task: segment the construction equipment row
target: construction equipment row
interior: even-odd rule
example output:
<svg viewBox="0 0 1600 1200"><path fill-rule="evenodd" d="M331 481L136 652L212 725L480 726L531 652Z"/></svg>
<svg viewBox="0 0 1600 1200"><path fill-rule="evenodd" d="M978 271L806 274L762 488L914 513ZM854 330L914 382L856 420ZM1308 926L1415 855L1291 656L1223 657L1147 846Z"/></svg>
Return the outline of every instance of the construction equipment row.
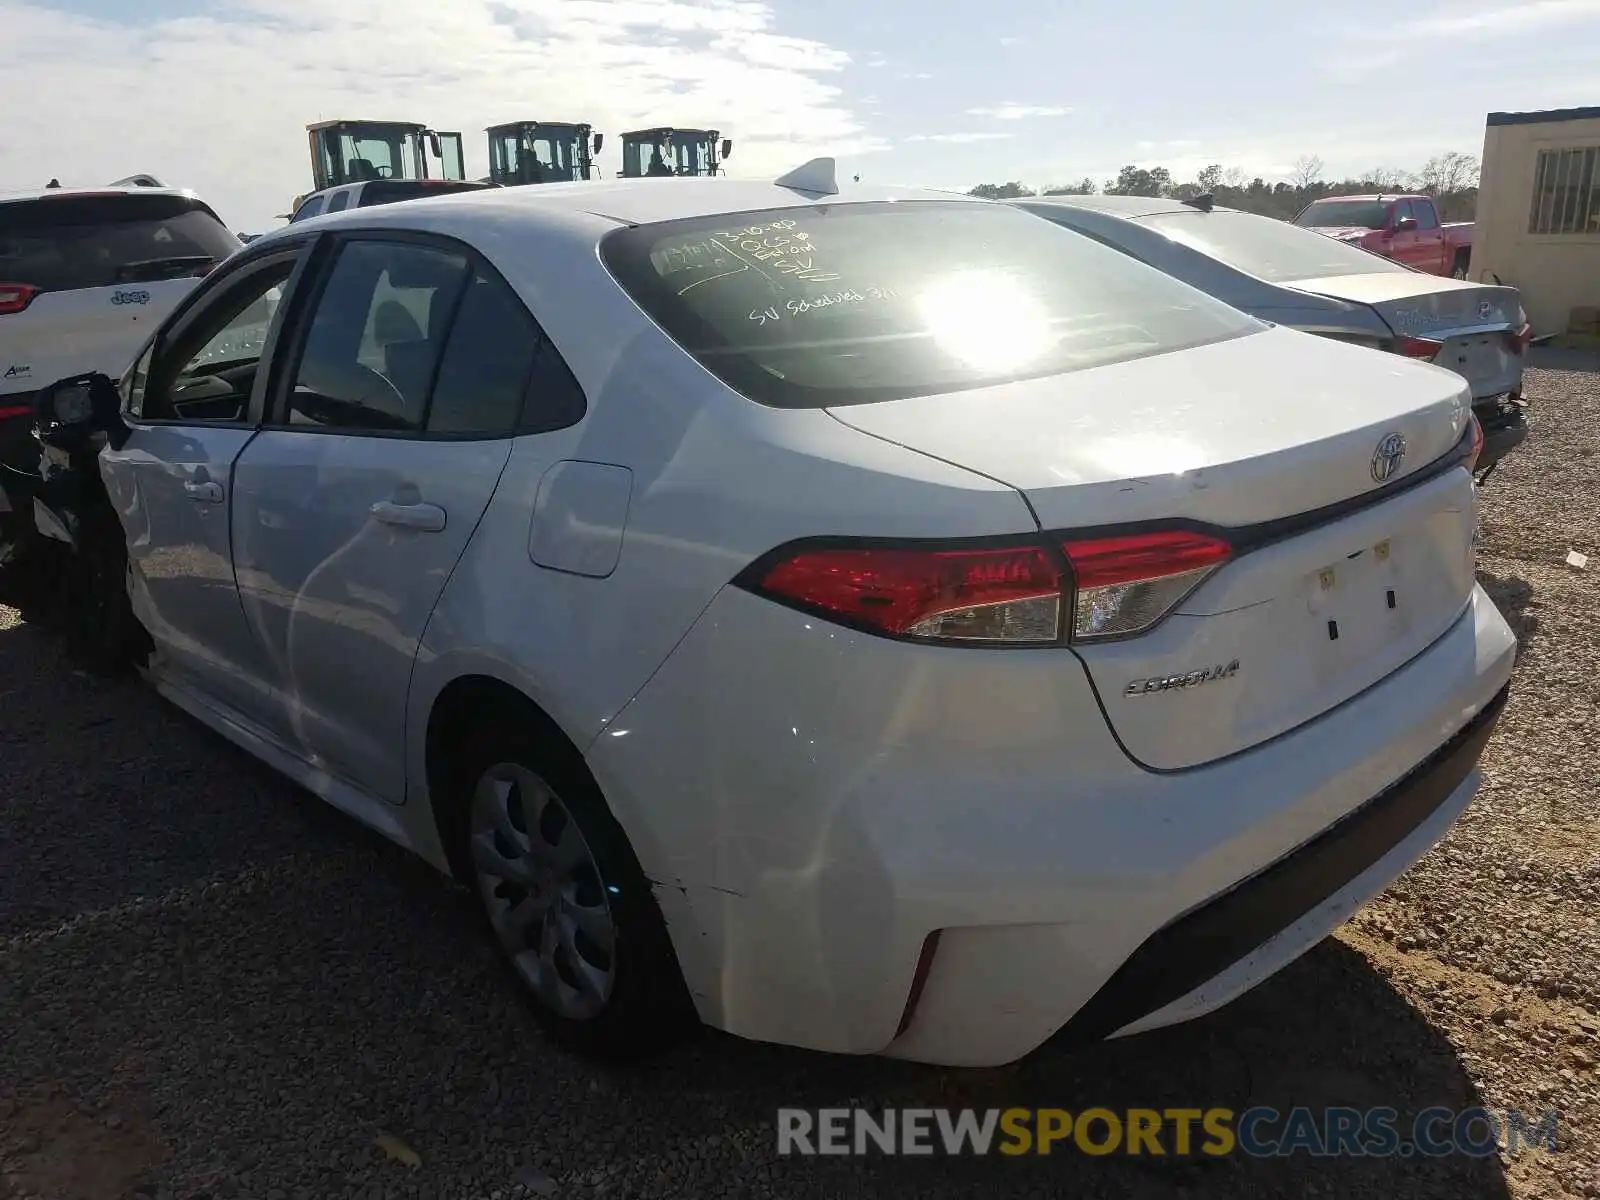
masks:
<svg viewBox="0 0 1600 1200"><path fill-rule="evenodd" d="M465 180L465 163L461 133L436 131L420 123L337 120L308 125L314 191L345 184L382 179L428 180ZM490 172L484 182L505 186L595 179L594 157L601 149L605 138L586 123L522 121L487 128ZM657 127L622 134L622 176L709 176L722 173L722 161L731 153L732 143L716 130Z"/></svg>

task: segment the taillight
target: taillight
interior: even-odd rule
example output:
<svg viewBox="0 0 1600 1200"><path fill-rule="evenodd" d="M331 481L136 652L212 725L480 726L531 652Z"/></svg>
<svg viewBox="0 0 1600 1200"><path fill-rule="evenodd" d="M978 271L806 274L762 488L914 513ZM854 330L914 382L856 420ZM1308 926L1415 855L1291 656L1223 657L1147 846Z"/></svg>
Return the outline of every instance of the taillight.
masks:
<svg viewBox="0 0 1600 1200"><path fill-rule="evenodd" d="M1472 442L1467 462L1469 472L1475 471L1485 443L1485 435L1482 425L1475 413L1469 413L1469 419L1471 424Z"/></svg>
<svg viewBox="0 0 1600 1200"><path fill-rule="evenodd" d="M797 550L772 562L764 560L742 575L738 583L757 594L873 632L920 641L1006 645L1043 645L1121 637L1151 629L1233 553L1230 544L1218 538L1184 530L1062 541L1059 556L1041 543L973 547L843 546Z"/></svg>
<svg viewBox="0 0 1600 1200"><path fill-rule="evenodd" d="M1126 636L1147 630L1164 617L1213 571L1233 556L1231 544L1210 535L1184 531L1167 531L1064 542L1062 547L1071 565L1076 588L1071 638L1076 641Z"/></svg>
<svg viewBox="0 0 1600 1200"><path fill-rule="evenodd" d="M756 592L880 633L925 640L1047 644L1059 641L1063 585L1062 572L1041 544L974 548L834 548L802 549L760 572L747 583Z"/></svg>
<svg viewBox="0 0 1600 1200"><path fill-rule="evenodd" d="M33 409L31 405L20 406L12 405L0 405L0 420L8 420L33 415Z"/></svg>
<svg viewBox="0 0 1600 1200"><path fill-rule="evenodd" d="M0 283L0 315L9 315L22 312L39 293L39 289L32 285L20 283Z"/></svg>
<svg viewBox="0 0 1600 1200"><path fill-rule="evenodd" d="M1399 339L1394 346L1395 352L1407 357L1425 360L1433 360L1443 348L1443 343L1437 340L1407 336Z"/></svg>

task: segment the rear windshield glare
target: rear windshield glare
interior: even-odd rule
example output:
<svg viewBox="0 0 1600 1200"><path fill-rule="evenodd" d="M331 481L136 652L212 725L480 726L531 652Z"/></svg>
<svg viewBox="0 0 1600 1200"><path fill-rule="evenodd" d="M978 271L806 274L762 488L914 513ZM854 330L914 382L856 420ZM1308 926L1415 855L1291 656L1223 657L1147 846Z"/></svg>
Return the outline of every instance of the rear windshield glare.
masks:
<svg viewBox="0 0 1600 1200"><path fill-rule="evenodd" d="M614 231L602 241L602 259L623 288L681 347L731 387L761 403L791 408L843 405L962 390L1057 374L1213 342L1264 328L1252 318L1115 250L1015 208L971 201L823 204L652 224Z"/></svg>
<svg viewBox="0 0 1600 1200"><path fill-rule="evenodd" d="M241 243L202 202L188 197L137 195L69 196L0 203L0 281L28 284L44 292L104 287L203 274L212 264L240 248Z"/></svg>
<svg viewBox="0 0 1600 1200"><path fill-rule="evenodd" d="M1319 278L1372 273L1410 273L1407 267L1361 248L1273 218L1238 212L1194 212L1155 214L1142 222L1173 240L1267 282L1280 283Z"/></svg>
<svg viewBox="0 0 1600 1200"><path fill-rule="evenodd" d="M481 190L489 185L470 181L394 181L367 183L362 189L359 207L364 207L429 196L445 195L459 192Z"/></svg>

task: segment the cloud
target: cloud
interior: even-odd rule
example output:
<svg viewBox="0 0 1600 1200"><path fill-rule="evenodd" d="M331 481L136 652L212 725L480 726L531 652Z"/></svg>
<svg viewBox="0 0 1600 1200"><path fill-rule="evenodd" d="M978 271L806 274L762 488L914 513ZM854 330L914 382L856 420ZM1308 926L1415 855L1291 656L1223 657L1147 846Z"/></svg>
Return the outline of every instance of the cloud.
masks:
<svg viewBox="0 0 1600 1200"><path fill-rule="evenodd" d="M930 80L934 78L933 72L906 72L902 73L897 77L903 80Z"/></svg>
<svg viewBox="0 0 1600 1200"><path fill-rule="evenodd" d="M1007 36L997 39L1000 45L1006 47L1014 46L1021 43L1023 38L1015 36Z"/></svg>
<svg viewBox="0 0 1600 1200"><path fill-rule="evenodd" d="M600 167L609 176L617 165L621 131L654 124L708 125L735 139L732 174L763 176L817 154L854 155L883 149L883 140L867 133L835 81L851 56L822 42L783 34L771 5L755 0L454 0L446 6L420 0L240 0L201 16L106 21L0 0L0 75L38 118L10 123L0 145L0 179L24 187L57 175L67 185L96 185L142 170L201 192L234 228L258 232L311 184L304 125L323 118L411 119L464 134L470 176L487 173L484 126L519 119L587 121L610 136Z"/></svg>
<svg viewBox="0 0 1600 1200"><path fill-rule="evenodd" d="M1000 120L1015 120L1059 117L1068 115L1073 111L1071 107L1026 105L1010 102L994 106L970 108L966 110L966 114Z"/></svg>
<svg viewBox="0 0 1600 1200"><path fill-rule="evenodd" d="M965 144L1009 139L1017 136L1009 132L954 132L928 135L913 135L904 139L909 142L930 142L952 144Z"/></svg>
<svg viewBox="0 0 1600 1200"><path fill-rule="evenodd" d="M1142 152L1151 153L1190 152L1201 149L1205 144L1201 141L1193 139L1175 139L1163 141L1140 141L1135 144L1136 149Z"/></svg>
<svg viewBox="0 0 1600 1200"><path fill-rule="evenodd" d="M1405 60L1435 54L1440 43L1507 39L1600 19L1600 0L1533 0L1526 2L1464 11L1456 7L1444 8L1382 28L1350 30L1329 28L1323 32L1332 36L1333 47L1323 60L1323 68L1334 76L1347 78L1372 74L1395 66Z"/></svg>
<svg viewBox="0 0 1600 1200"><path fill-rule="evenodd" d="M1534 0L1534 2L1468 12L1445 8L1433 15L1404 21L1393 30L1395 37L1470 38L1530 33L1558 26L1582 22L1600 15L1600 0Z"/></svg>

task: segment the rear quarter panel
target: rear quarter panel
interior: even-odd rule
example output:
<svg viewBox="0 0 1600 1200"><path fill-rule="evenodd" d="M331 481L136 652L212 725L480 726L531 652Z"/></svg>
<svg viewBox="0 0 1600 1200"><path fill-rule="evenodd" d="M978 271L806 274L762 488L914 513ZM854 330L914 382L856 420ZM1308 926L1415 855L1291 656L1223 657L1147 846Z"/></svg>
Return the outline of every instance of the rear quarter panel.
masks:
<svg viewBox="0 0 1600 1200"><path fill-rule="evenodd" d="M595 251L597 235L611 225L576 219L541 238L475 219L470 238L505 273L568 362L588 397L586 417L570 429L518 439L495 496L427 627L413 678L408 721L412 781L424 780L423 733L435 698L455 677L478 673L505 681L537 701L578 747L587 748L655 672L721 589L746 565L775 546L799 537L841 533L890 537L955 537L1027 532L1037 528L1021 495L1006 485L849 429L821 410L766 409L728 390L667 339L606 274ZM592 463L624 468L630 479L615 568L603 579L537 566L530 551L541 483L557 463Z"/></svg>

